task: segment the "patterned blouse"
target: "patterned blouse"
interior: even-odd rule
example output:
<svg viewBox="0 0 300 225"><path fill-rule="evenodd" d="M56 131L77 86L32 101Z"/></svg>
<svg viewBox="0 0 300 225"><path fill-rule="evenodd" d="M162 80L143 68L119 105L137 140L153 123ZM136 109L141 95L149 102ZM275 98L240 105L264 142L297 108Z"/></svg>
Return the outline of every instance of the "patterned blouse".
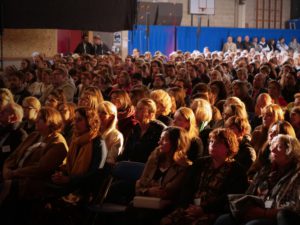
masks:
<svg viewBox="0 0 300 225"><path fill-rule="evenodd" d="M300 212L300 167L292 165L283 172L279 173L274 166L269 165L262 168L254 177L253 182L247 190L247 194L250 194L260 196L265 202L266 208L277 208L275 209L289 208L294 211Z"/></svg>

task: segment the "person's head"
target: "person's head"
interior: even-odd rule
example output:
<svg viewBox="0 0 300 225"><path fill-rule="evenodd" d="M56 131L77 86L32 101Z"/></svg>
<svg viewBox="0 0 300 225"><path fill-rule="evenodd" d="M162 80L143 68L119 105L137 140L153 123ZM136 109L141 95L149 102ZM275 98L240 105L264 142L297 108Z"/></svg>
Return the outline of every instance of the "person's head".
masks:
<svg viewBox="0 0 300 225"><path fill-rule="evenodd" d="M24 119L31 121L35 121L38 115L38 113L41 108L41 104L39 100L35 97L31 96L24 98L22 104L23 109L24 113Z"/></svg>
<svg viewBox="0 0 300 225"><path fill-rule="evenodd" d="M284 88L284 87L289 88L294 88L296 85L297 80L296 73L294 72L290 72L283 74L280 81L281 86Z"/></svg>
<svg viewBox="0 0 300 225"><path fill-rule="evenodd" d="M245 105L240 99L240 98L233 96L229 97L228 97L224 103L223 106L224 110L228 105L236 104L241 106L246 109Z"/></svg>
<svg viewBox="0 0 300 225"><path fill-rule="evenodd" d="M90 86L92 82L92 78L93 78L91 73L86 71L87 72L82 72L80 78L81 84L85 87L89 86L89 84Z"/></svg>
<svg viewBox="0 0 300 225"><path fill-rule="evenodd" d="M97 109L97 108L99 104L97 96L89 93L88 92L84 92L80 97L78 101L78 107L86 107L90 108Z"/></svg>
<svg viewBox="0 0 300 225"><path fill-rule="evenodd" d="M132 73L131 80L131 85L134 86L140 85L141 86L143 85L142 80L142 74L138 73L134 73L133 75Z"/></svg>
<svg viewBox="0 0 300 225"><path fill-rule="evenodd" d="M264 87L265 81L266 78L264 74L260 73L259 73L255 75L253 81L253 88L256 89L260 89Z"/></svg>
<svg viewBox="0 0 300 225"><path fill-rule="evenodd" d="M136 106L139 101L140 100L144 98L148 98L150 96L150 92L149 92L148 88L141 86L143 87L137 87L130 90L130 94L129 94L133 105Z"/></svg>
<svg viewBox="0 0 300 225"><path fill-rule="evenodd" d="M102 41L100 36L98 35L94 35L93 39L93 43L96 45L98 45L102 44Z"/></svg>
<svg viewBox="0 0 300 225"><path fill-rule="evenodd" d="M266 40L265 37L261 37L260 42L265 43Z"/></svg>
<svg viewBox="0 0 300 225"><path fill-rule="evenodd" d="M272 140L270 148L271 152L270 159L273 165L274 164L278 166L278 168L284 169L292 164L299 166L300 162L300 144L297 138L286 135L281 134L277 136Z"/></svg>
<svg viewBox="0 0 300 225"><path fill-rule="evenodd" d="M14 103L14 99L12 94L10 90L6 88L0 88L0 113L4 106L5 106L10 103Z"/></svg>
<svg viewBox="0 0 300 225"><path fill-rule="evenodd" d="M211 82L214 81L219 80L217 81L222 81L223 79L222 80L222 75L220 71L216 70L213 70L210 74L210 78Z"/></svg>
<svg viewBox="0 0 300 225"><path fill-rule="evenodd" d="M126 87L130 85L131 81L129 74L127 71L120 71L122 72L118 75L117 79L117 83L118 83L120 87Z"/></svg>
<svg viewBox="0 0 300 225"><path fill-rule="evenodd" d="M166 86L166 81L163 75L162 74L158 74L154 76L153 87L155 89L164 89Z"/></svg>
<svg viewBox="0 0 300 225"><path fill-rule="evenodd" d="M25 74L23 72L19 71L15 71L11 73L10 74L8 78L8 82L10 90L14 93L19 91L22 88L25 81Z"/></svg>
<svg viewBox="0 0 300 225"><path fill-rule="evenodd" d="M186 93L184 89L182 88L177 87L173 87L168 90L169 95L174 97L176 104L176 108L178 108L186 106L185 100L186 96Z"/></svg>
<svg viewBox="0 0 300 225"><path fill-rule="evenodd" d="M170 96L166 91L159 89L161 90L155 90L150 93L150 97L156 104L157 109L156 113L156 117L157 116L163 115L166 116L170 114L172 105L172 101Z"/></svg>
<svg viewBox="0 0 300 225"><path fill-rule="evenodd" d="M31 65L31 64L30 60L25 58L26 59L22 59L20 66L20 68L22 71L26 71L30 69Z"/></svg>
<svg viewBox="0 0 300 225"><path fill-rule="evenodd" d="M281 96L281 87L278 81L274 80L270 80L272 81L269 81L268 86L268 91L269 95L273 98L271 99L275 99L279 98L280 94Z"/></svg>
<svg viewBox="0 0 300 225"><path fill-rule="evenodd" d="M0 124L5 125L14 124L22 121L23 117L23 111L22 106L21 106L18 104L13 102L5 105L0 113Z"/></svg>
<svg viewBox="0 0 300 225"><path fill-rule="evenodd" d="M232 36L228 36L227 38L227 42L230 43L232 43L233 39Z"/></svg>
<svg viewBox="0 0 300 225"><path fill-rule="evenodd" d="M239 80L243 81L247 81L248 79L248 71L246 67L241 67L237 69L237 76Z"/></svg>
<svg viewBox="0 0 300 225"><path fill-rule="evenodd" d="M124 111L128 109L128 108L132 106L132 103L129 94L124 90L118 89L111 91L110 98L111 102L116 106L118 111Z"/></svg>
<svg viewBox="0 0 300 225"><path fill-rule="evenodd" d="M232 82L232 86L233 96L235 96L242 99L248 95L248 83L244 81L238 80L236 80Z"/></svg>
<svg viewBox="0 0 300 225"><path fill-rule="evenodd" d="M281 121L277 121L271 124L268 131L268 138L267 143L270 144L271 144L272 141L277 135L282 134L288 135L292 137L296 137L295 131L291 124L288 122L283 120Z"/></svg>
<svg viewBox="0 0 300 225"><path fill-rule="evenodd" d="M300 106L296 106L294 107L293 107L290 113L290 121L294 128L300 129Z"/></svg>
<svg viewBox="0 0 300 225"><path fill-rule="evenodd" d="M36 130L41 133L42 136L48 136L48 135L53 133L60 132L63 126L63 121L60 113L55 109L54 108L45 106L41 108L38 114L38 116L36 120Z"/></svg>
<svg viewBox="0 0 300 225"><path fill-rule="evenodd" d="M210 83L211 95L211 100L212 104L214 104L221 100L225 100L227 97L227 93L225 85L222 81L214 81Z"/></svg>
<svg viewBox="0 0 300 225"><path fill-rule="evenodd" d="M245 43L246 42L249 42L250 38L247 34L244 38Z"/></svg>
<svg viewBox="0 0 300 225"><path fill-rule="evenodd" d="M89 37L87 33L84 33L82 36L82 41L86 43L90 42L89 41Z"/></svg>
<svg viewBox="0 0 300 225"><path fill-rule="evenodd" d="M260 116L262 112L262 109L268 105L272 104L272 99L270 95L266 93L261 93L263 94L260 94L257 98L255 106L255 115Z"/></svg>
<svg viewBox="0 0 300 225"><path fill-rule="evenodd" d="M199 83L195 85L192 90L192 98L195 95L200 93L201 94L205 95L206 97L205 99L209 100L210 99L211 91L210 87L207 84L203 83Z"/></svg>
<svg viewBox="0 0 300 225"><path fill-rule="evenodd" d="M284 120L284 114L282 109L279 105L275 104L269 104L271 105L267 105L264 109L263 107L262 114L262 123L263 127L267 128L268 129L272 123L273 123L279 120Z"/></svg>
<svg viewBox="0 0 300 225"><path fill-rule="evenodd" d="M294 102L294 106L300 106L300 93L296 93L294 96L294 100L295 98Z"/></svg>
<svg viewBox="0 0 300 225"><path fill-rule="evenodd" d="M225 128L228 128L232 130L236 135L239 141L240 140L245 136L243 135L247 135L251 133L251 127L249 123L248 119L237 116L230 116L225 122Z"/></svg>
<svg viewBox="0 0 300 225"><path fill-rule="evenodd" d="M228 105L225 107L224 108L222 115L222 116L225 122L229 117L234 116L238 116L244 119L247 119L248 117L247 112L244 107L240 106L242 105L234 104L230 104L232 105Z"/></svg>
<svg viewBox="0 0 300 225"><path fill-rule="evenodd" d="M176 126L180 127L185 129L188 133L189 138L199 137L199 131L197 125L195 116L192 110L192 109L186 107L182 107L178 109L177 110L174 115L173 125Z"/></svg>
<svg viewBox="0 0 300 225"><path fill-rule="evenodd" d="M43 70L42 68L41 75L41 80L44 84L49 85L51 82L52 84L52 75L53 71L52 70L48 68L44 68Z"/></svg>
<svg viewBox="0 0 300 225"><path fill-rule="evenodd" d="M237 153L239 149L239 144L236 136L232 130L225 128L218 128L209 133L209 153L213 160L220 162L224 162L229 159L233 158Z"/></svg>
<svg viewBox="0 0 300 225"><path fill-rule="evenodd" d="M209 102L206 100L199 98L195 99L194 99L191 104L190 107L193 111L198 125L200 125L204 122L210 122L212 118L212 108Z"/></svg>
<svg viewBox="0 0 300 225"><path fill-rule="evenodd" d="M45 106L54 107L52 108L57 108L57 106L61 103L62 103L66 102L66 98L62 89L53 89L55 90L51 91L46 100L45 105Z"/></svg>
<svg viewBox="0 0 300 225"><path fill-rule="evenodd" d="M66 68L62 66L55 68L52 74L53 80L52 78L52 83L54 87L58 87L59 86L67 80L68 76L68 72Z"/></svg>
<svg viewBox="0 0 300 225"><path fill-rule="evenodd" d="M100 121L98 113L96 109L93 109L85 107L80 107L75 110L74 128L74 132L75 136L80 136L86 133L90 133L89 132L94 134L99 132L100 126Z"/></svg>
<svg viewBox="0 0 300 225"><path fill-rule="evenodd" d="M180 161L184 158L188 159L187 158L187 152L190 146L190 141L186 131L183 128L170 126L164 129L161 135L161 137L158 143L159 145L160 153L164 154L168 154L172 156L175 161Z"/></svg>
<svg viewBox="0 0 300 225"><path fill-rule="evenodd" d="M74 103L68 103L64 102L66 103L60 103L57 108L58 111L60 112L65 125L74 121L75 115L76 104Z"/></svg>
<svg viewBox="0 0 300 225"><path fill-rule="evenodd" d="M104 101L98 105L98 112L101 123L101 127L100 130L102 134L108 132L113 129L116 129L117 124L118 120L117 115L117 110L116 106L112 103L108 101Z"/></svg>
<svg viewBox="0 0 300 225"><path fill-rule="evenodd" d="M137 103L136 110L136 119L142 124L147 124L151 121L155 119L156 114L156 110L157 110L155 102L152 99L148 98L143 98Z"/></svg>
<svg viewBox="0 0 300 225"><path fill-rule="evenodd" d="M86 87L83 92L82 95L91 95L96 97L98 103L100 103L104 101L103 96L101 92L101 90L98 90L100 89L94 86L88 86L90 87Z"/></svg>

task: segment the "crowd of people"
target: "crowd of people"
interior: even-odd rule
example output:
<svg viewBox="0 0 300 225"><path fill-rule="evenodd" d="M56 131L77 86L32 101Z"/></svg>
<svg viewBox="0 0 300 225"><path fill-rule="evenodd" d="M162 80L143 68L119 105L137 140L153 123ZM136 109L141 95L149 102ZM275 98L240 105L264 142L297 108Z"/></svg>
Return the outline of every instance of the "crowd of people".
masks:
<svg viewBox="0 0 300 225"><path fill-rule="evenodd" d="M0 192L0 206L1 224L65 224L63 219L50 218L53 212L69 213L71 206L88 204L101 183L118 162L126 160L145 163L144 172L135 185L135 193L128 195L125 202L128 206L126 217L127 224L193 224L204 225L251 224L264 225L268 224L291 225L300 219L300 54L296 50L278 51L258 43L260 50L254 46L242 47L232 42L232 36L221 51L187 52L176 51L167 56L158 51L153 55L149 52L141 53L136 49L123 60L119 55L110 52L106 54L93 52L84 38L74 54L63 56L59 54L49 58L41 54L34 54L32 59L23 59L19 67L13 65L6 67L0 77L0 165L1 169ZM133 195L159 198L173 202L164 209L151 209L135 208L131 203ZM262 200L263 204L248 203L234 212L229 196L235 194L245 197L255 196ZM84 217L82 208L72 215L78 224L82 224ZM108 200L120 195L121 190L114 188L118 193L110 193Z"/></svg>
<svg viewBox="0 0 300 225"><path fill-rule="evenodd" d="M253 37L251 41L250 42L250 38L247 34L242 41L242 36L237 37L235 42L233 42L233 37L228 35L227 40L227 41L228 42L224 43L222 51L224 52L231 51L235 52L238 50L243 51L241 50L246 50L250 51L252 48L253 50L252 51L259 52L263 52L263 53L272 51L285 52L300 52L300 45L298 42L296 37L292 38L288 45L286 44L285 39L284 37L280 37L277 41L273 38L272 38L268 40L267 41L265 37L261 37L259 42L258 37Z"/></svg>

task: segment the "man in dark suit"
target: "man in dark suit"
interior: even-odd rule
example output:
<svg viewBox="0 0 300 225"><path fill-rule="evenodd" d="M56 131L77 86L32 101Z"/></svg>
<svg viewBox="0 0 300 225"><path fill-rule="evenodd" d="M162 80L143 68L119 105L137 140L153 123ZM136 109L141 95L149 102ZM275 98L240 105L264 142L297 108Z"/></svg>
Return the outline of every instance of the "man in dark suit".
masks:
<svg viewBox="0 0 300 225"><path fill-rule="evenodd" d="M107 54L108 50L109 52L110 50L106 44L104 44L99 35L95 35L93 38L93 54L96 55L100 55Z"/></svg>
<svg viewBox="0 0 300 225"><path fill-rule="evenodd" d="M74 53L83 54L93 54L93 45L89 42L88 37L88 35L87 34L83 34L82 38L82 42L79 43L76 48L74 52Z"/></svg>

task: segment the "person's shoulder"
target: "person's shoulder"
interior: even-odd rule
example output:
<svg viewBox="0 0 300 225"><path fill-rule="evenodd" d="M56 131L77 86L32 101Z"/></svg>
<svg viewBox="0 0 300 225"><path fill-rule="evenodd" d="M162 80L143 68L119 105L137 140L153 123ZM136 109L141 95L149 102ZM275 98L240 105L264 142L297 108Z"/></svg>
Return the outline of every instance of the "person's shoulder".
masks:
<svg viewBox="0 0 300 225"><path fill-rule="evenodd" d="M154 128L161 129L167 128L166 127L166 125L162 122L159 120L153 120L150 122L150 126Z"/></svg>

